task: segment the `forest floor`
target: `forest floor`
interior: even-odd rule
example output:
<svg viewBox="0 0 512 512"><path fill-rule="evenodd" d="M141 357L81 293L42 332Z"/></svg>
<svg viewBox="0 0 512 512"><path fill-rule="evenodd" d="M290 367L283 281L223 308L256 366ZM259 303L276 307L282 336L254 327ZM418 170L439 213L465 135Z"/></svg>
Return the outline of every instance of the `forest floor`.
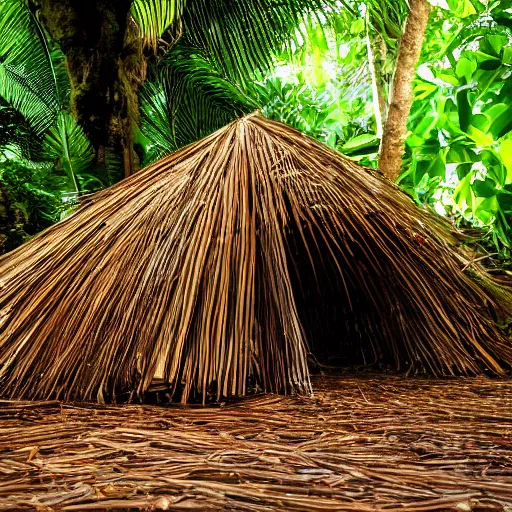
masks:
<svg viewBox="0 0 512 512"><path fill-rule="evenodd" d="M388 511L491 510L512 511L512 381L483 378L441 380L371 375L363 376L318 376L313 379L314 396L290 396L260 395L216 407L107 406L64 404L56 402L0 402L0 510L133 510L334 511Z"/></svg>

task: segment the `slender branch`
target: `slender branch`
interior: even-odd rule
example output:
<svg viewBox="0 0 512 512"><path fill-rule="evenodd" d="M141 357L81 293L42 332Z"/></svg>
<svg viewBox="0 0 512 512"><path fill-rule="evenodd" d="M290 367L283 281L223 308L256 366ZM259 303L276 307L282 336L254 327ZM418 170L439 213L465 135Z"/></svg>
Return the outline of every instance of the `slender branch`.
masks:
<svg viewBox="0 0 512 512"><path fill-rule="evenodd" d="M369 67L372 83L372 94L376 126L376 133L378 138L383 138L384 126L387 116L387 102L382 71L383 61L385 61L387 51L385 43L380 35L376 33L373 39L370 29L370 25L367 19L367 34L366 38Z"/></svg>

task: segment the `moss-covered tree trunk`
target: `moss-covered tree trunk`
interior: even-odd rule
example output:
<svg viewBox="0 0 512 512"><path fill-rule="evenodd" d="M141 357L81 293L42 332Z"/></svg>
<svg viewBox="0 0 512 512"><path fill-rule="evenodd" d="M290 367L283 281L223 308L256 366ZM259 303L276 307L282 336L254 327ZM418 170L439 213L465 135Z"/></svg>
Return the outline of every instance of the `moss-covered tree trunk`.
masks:
<svg viewBox="0 0 512 512"><path fill-rule="evenodd" d="M58 43L64 52L71 82L71 110L88 135L97 152L98 164L103 162L106 148L112 148L123 155L125 174L129 174L134 167L133 136L133 125L138 113L137 92L143 72L142 52L137 38L130 36L129 16L131 0L34 0L34 4L40 9L41 20L53 39Z"/></svg>
<svg viewBox="0 0 512 512"><path fill-rule="evenodd" d="M413 92L413 81L415 74L424 40L430 12L430 6L427 0L409 0L410 10L406 21L403 35L399 47L391 96L387 119L385 125L379 156L379 169L390 179L395 181L400 174L407 130L407 122L414 97Z"/></svg>

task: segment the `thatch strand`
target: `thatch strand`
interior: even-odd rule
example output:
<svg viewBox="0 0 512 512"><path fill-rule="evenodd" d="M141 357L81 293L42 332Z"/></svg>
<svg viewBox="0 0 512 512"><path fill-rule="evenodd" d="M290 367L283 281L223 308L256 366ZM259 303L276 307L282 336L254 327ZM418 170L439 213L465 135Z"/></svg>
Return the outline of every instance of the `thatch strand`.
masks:
<svg viewBox="0 0 512 512"><path fill-rule="evenodd" d="M349 364L377 362L401 369L428 370L436 374L476 374L486 369L497 374L506 372L512 361L511 342L497 329L494 319L512 314L510 290L494 282L476 263L468 267L468 258L455 248L447 225L419 208L390 182L285 125L253 115L237 121L92 197L79 211L0 260L0 393L7 397L119 400L147 391L157 375L170 385L171 395L185 402L194 396L218 398L248 393L248 387L280 392L310 391L307 363L308 350L325 359L334 355Z"/></svg>
<svg viewBox="0 0 512 512"><path fill-rule="evenodd" d="M196 407L133 405L64 404L52 401L0 401L0 511L121 511L142 510L261 512L421 512L508 511L512 502L512 381L508 379L469 378L441 379L362 374L311 378L316 394L288 396L260 395L217 406Z"/></svg>

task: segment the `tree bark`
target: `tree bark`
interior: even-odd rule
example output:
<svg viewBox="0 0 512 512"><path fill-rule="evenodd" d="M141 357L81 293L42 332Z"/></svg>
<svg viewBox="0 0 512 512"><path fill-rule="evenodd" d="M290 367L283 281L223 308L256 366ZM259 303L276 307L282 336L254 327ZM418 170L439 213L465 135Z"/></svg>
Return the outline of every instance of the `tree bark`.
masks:
<svg viewBox="0 0 512 512"><path fill-rule="evenodd" d="M372 83L372 95L376 125L376 133L378 138L382 139L384 130L384 126L387 118L387 109L386 86L383 73L383 67L386 59L387 51L386 45L382 37L378 34L372 35L369 26L367 22L367 52L370 72Z"/></svg>
<svg viewBox="0 0 512 512"><path fill-rule="evenodd" d="M379 168L391 181L396 181L401 171L402 157L404 152L408 118L414 97L413 92L413 81L424 40L430 12L430 7L427 0L410 0L410 10L405 25L404 31L399 47L390 104L379 154Z"/></svg>
<svg viewBox="0 0 512 512"><path fill-rule="evenodd" d="M111 147L122 156L125 163L125 174L129 174L134 168L132 129L138 113L137 94L140 79L146 62L141 62L142 49L136 38L130 37L129 16L131 0L34 0L35 5L40 9L41 20L51 36L60 46L66 57L66 63L71 83L70 109L84 129L97 153L98 162L105 153L104 148Z"/></svg>

